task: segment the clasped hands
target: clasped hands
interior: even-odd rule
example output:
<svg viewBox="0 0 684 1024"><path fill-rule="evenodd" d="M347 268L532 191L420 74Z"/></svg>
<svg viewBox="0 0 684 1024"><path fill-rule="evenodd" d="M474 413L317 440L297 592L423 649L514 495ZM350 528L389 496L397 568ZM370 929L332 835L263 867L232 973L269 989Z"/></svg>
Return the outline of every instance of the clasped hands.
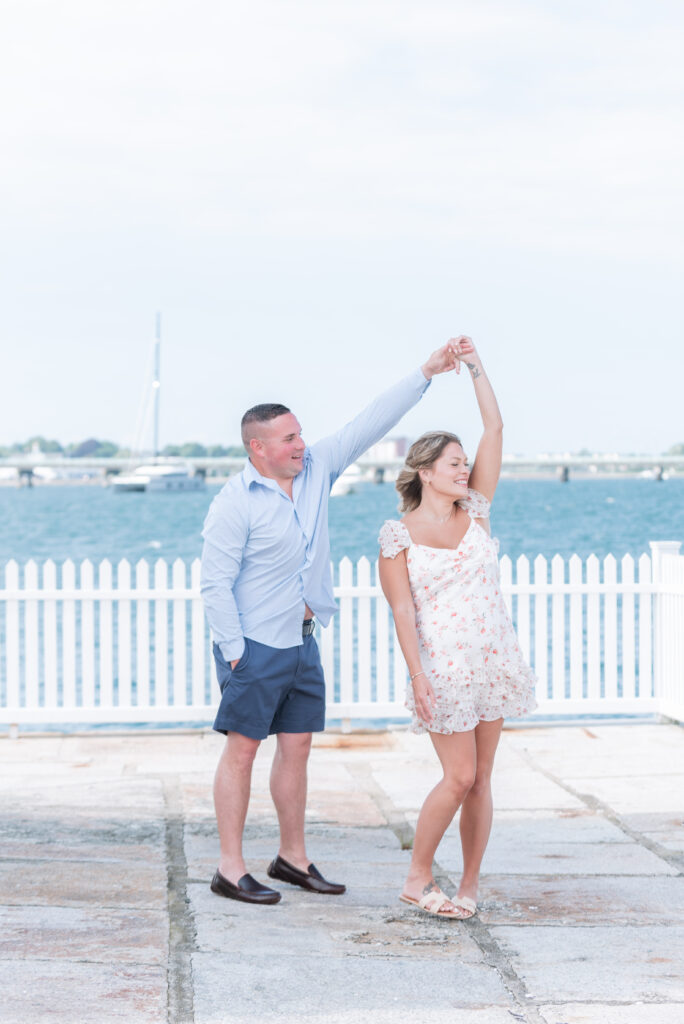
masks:
<svg viewBox="0 0 684 1024"><path fill-rule="evenodd" d="M424 374L429 381L434 375L454 370L458 374L460 370L461 361L467 356L475 355L476 351L472 341L468 336L459 336L449 340L446 344L433 352L422 368Z"/></svg>

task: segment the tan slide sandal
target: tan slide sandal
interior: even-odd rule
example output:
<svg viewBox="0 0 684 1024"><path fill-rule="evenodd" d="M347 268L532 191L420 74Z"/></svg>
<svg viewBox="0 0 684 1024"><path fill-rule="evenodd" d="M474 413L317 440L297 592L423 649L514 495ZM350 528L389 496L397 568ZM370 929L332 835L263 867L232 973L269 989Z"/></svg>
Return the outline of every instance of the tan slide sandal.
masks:
<svg viewBox="0 0 684 1024"><path fill-rule="evenodd" d="M468 913L464 914L462 909L468 909L459 906L455 901L451 901L440 889L433 889L418 900L403 894L398 898L403 902L415 907L426 913L443 919L462 920L473 915ZM443 909L447 903L453 903L456 909Z"/></svg>
<svg viewBox="0 0 684 1024"><path fill-rule="evenodd" d="M477 912L477 905L475 901L468 897L464 896L462 897L458 897L452 901L456 907L458 907L466 911L462 919L467 919L473 917Z"/></svg>

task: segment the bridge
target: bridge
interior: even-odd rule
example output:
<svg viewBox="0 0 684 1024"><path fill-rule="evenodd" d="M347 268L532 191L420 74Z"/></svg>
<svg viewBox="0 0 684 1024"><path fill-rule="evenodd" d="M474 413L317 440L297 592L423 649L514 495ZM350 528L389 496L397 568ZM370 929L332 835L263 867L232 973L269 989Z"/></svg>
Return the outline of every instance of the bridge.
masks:
<svg viewBox="0 0 684 1024"><path fill-rule="evenodd" d="M32 453L0 458L0 469L16 469L18 482L31 483L37 469L51 469L58 473L99 472L105 478L152 463L188 469L202 476L224 476L240 472L245 465L245 457L226 456L166 457L139 456L135 458L123 457L87 457L72 458L48 454ZM647 455L603 454L573 455L572 454L504 455L502 470L508 475L556 476L565 481L575 472L584 475L610 473L620 474L649 473L656 479L662 479L665 473L684 473L684 455ZM368 479L380 482L387 476L392 478L405 462L402 458L381 459L364 456L355 463Z"/></svg>

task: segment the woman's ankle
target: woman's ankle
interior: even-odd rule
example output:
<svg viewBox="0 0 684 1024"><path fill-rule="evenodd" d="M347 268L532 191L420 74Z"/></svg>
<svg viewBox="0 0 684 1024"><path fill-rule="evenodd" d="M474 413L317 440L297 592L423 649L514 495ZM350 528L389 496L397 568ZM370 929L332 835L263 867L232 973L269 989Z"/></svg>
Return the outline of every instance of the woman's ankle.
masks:
<svg viewBox="0 0 684 1024"><path fill-rule="evenodd" d="M404 891L409 894L413 894L417 893L422 895L424 892L429 891L430 885L436 885L431 870L421 869L409 870L404 886Z"/></svg>
<svg viewBox="0 0 684 1024"><path fill-rule="evenodd" d="M465 877L461 879L458 891L459 896L468 896L472 898L476 898L479 890L479 877L474 879Z"/></svg>

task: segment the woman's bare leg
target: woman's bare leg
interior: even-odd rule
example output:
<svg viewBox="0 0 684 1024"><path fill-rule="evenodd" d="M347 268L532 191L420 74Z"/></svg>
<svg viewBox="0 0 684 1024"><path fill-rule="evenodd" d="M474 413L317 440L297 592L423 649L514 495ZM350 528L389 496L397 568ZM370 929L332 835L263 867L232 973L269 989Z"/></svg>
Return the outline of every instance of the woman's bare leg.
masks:
<svg viewBox="0 0 684 1024"><path fill-rule="evenodd" d="M460 831L463 855L463 874L457 895L468 897L476 901L478 891L480 868L490 834L493 815L493 806L491 788L491 778L495 755L503 724L503 718L489 722L480 722L474 731L476 750L476 766L475 779L462 804L460 819Z"/></svg>
<svg viewBox="0 0 684 1024"><path fill-rule="evenodd" d="M473 783L475 775L476 751L474 731L447 735L430 733L431 738L443 770L443 777L428 795L421 809L416 827L411 864L404 888L404 894L418 900L433 885L433 862L436 850L446 830Z"/></svg>

